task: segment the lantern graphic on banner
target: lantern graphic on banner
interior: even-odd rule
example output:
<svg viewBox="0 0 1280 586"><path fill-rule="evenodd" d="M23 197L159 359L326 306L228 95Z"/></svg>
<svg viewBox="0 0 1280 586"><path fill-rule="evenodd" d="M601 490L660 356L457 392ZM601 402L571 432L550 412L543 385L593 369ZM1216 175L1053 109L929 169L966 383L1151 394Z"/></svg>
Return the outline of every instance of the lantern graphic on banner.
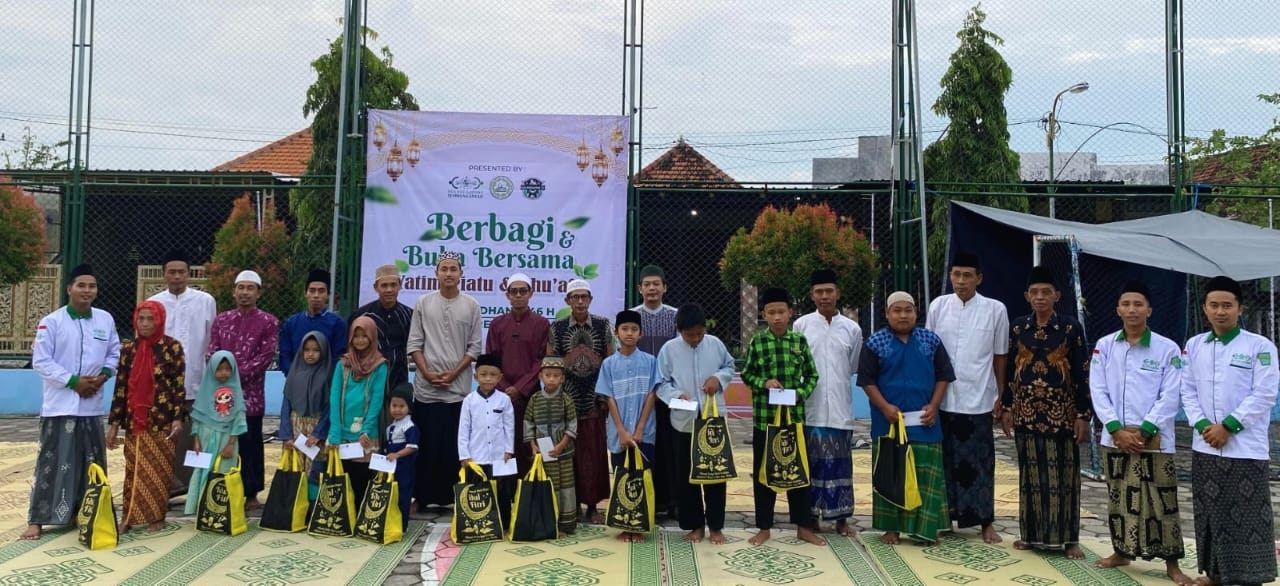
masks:
<svg viewBox="0 0 1280 586"><path fill-rule="evenodd" d="M599 188L608 179L609 173L609 164L608 157L605 153L602 147L593 155L593 161L591 165L591 176Z"/></svg>
<svg viewBox="0 0 1280 586"><path fill-rule="evenodd" d="M407 147L405 158L411 167L416 167L416 164L421 160L421 147L420 142L415 137L412 138Z"/></svg>
<svg viewBox="0 0 1280 586"><path fill-rule="evenodd" d="M402 150L397 141L395 141L390 149L387 161L387 174L394 182L404 173L404 159Z"/></svg>
<svg viewBox="0 0 1280 586"><path fill-rule="evenodd" d="M588 146L586 145L585 140L576 148L576 165L580 171L584 171L591 164L590 150Z"/></svg>
<svg viewBox="0 0 1280 586"><path fill-rule="evenodd" d="M387 133L386 128L381 119L378 119L375 124L372 134L372 142L376 149L380 151L386 143Z"/></svg>
<svg viewBox="0 0 1280 586"><path fill-rule="evenodd" d="M616 126L610 136L611 149L615 157L619 156L624 151L623 136L623 132L620 126Z"/></svg>

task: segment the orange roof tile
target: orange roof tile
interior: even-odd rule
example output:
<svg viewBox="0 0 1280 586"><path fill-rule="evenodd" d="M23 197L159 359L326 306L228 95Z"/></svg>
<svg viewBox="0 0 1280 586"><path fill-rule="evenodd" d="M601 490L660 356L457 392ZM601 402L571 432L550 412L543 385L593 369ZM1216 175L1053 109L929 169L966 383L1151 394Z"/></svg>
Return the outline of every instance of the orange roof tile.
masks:
<svg viewBox="0 0 1280 586"><path fill-rule="evenodd" d="M284 176L297 177L304 173L312 152L312 132L309 127L215 167L212 171L247 171L268 172Z"/></svg>
<svg viewBox="0 0 1280 586"><path fill-rule="evenodd" d="M638 186L648 183L677 184L695 184L718 183L736 187L740 186L735 180L681 138L677 144L641 170L637 182Z"/></svg>
<svg viewBox="0 0 1280 586"><path fill-rule="evenodd" d="M1280 159L1280 145L1270 144L1262 144L1245 148L1246 161L1242 161L1239 168L1229 163L1227 159L1234 151L1209 156L1205 157L1196 163L1193 172L1193 182L1198 183L1206 183L1223 185L1242 182L1247 175L1261 167L1265 160L1273 158Z"/></svg>

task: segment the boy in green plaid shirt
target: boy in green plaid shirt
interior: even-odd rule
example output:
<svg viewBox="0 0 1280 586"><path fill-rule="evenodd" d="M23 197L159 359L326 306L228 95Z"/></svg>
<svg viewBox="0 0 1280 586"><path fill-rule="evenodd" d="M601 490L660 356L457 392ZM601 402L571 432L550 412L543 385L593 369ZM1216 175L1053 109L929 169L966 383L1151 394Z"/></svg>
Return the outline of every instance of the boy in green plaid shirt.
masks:
<svg viewBox="0 0 1280 586"><path fill-rule="evenodd" d="M763 461L766 444L766 430L780 405L769 405L769 389L795 389L796 403L791 412L792 422L804 422L804 401L815 390L818 374L809 346L803 335L790 329L792 311L789 293L782 289L770 288L763 293L763 313L769 329L756 335L750 342L741 378L751 391L753 420L753 470L758 470ZM811 488L807 486L786 491L791 522L797 526L797 538L816 545L826 545L825 540L817 534L810 508ZM751 545L760 545L771 537L777 492L760 482L757 474L753 473L752 478L757 534L748 540Z"/></svg>

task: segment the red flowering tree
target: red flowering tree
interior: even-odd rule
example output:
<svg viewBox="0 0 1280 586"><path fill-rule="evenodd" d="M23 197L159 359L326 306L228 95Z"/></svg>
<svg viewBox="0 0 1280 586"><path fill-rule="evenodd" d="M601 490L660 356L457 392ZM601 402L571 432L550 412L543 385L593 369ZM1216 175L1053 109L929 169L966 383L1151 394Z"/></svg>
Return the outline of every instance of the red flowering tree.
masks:
<svg viewBox="0 0 1280 586"><path fill-rule="evenodd" d="M236 275L243 270L255 270L263 280L263 290L257 306L278 317L292 314L300 308L299 292L285 286L289 267L289 235L284 222L276 218L274 206L267 205L262 208L261 229L257 225L257 212L246 194L235 201L227 220L215 235L214 249L206 269L209 282L209 293L214 296L220 308L235 307L233 295Z"/></svg>
<svg viewBox="0 0 1280 586"><path fill-rule="evenodd" d="M5 251L0 256L0 286L17 284L26 280L34 275L45 254L45 214L40 205L27 195L7 177L0 175L0 250Z"/></svg>
<svg viewBox="0 0 1280 586"><path fill-rule="evenodd" d="M859 306L870 300L879 274L877 254L864 235L853 227L850 221L839 217L827 204L799 205L788 211L769 206L762 210L750 232L742 228L729 239L720 262L722 285L728 289L737 290L741 280L758 287L783 287L803 306L809 304L810 274L816 269L829 268L838 275L842 305Z"/></svg>

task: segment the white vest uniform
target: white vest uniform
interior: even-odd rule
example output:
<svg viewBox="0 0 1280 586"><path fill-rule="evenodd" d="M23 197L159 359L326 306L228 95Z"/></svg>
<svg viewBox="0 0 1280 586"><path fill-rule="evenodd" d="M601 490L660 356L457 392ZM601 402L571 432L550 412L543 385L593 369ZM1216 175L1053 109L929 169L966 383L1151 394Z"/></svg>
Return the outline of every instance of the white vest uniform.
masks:
<svg viewBox="0 0 1280 586"><path fill-rule="evenodd" d="M91 398L83 398L74 390L73 377L99 375L106 371L112 376L117 371L121 345L112 316L104 310L92 308L89 316L73 316L69 307L65 306L40 319L32 349L32 362L34 370L41 376L43 383L42 417L89 416L101 417L105 413L104 394L101 390Z"/></svg>
<svg viewBox="0 0 1280 586"><path fill-rule="evenodd" d="M1003 303L977 293L966 303L953 293L933 299L929 306L925 327L938 335L951 359L957 379L950 383L940 406L942 412L973 415L993 412L998 395L997 384L993 367L994 355L1007 355L1009 346L1009 323L1007 310Z"/></svg>
<svg viewBox="0 0 1280 586"><path fill-rule="evenodd" d="M1115 447L1111 434L1124 427L1140 427L1149 434L1160 436L1160 453L1175 453L1174 422L1178 409L1183 369L1180 350L1175 342L1148 329L1137 345L1128 344L1123 329L1098 340L1093 353L1089 376L1089 383L1094 409L1098 419L1104 423L1107 433L1102 435L1102 446Z"/></svg>
<svg viewBox="0 0 1280 586"><path fill-rule="evenodd" d="M809 426L848 430L853 430L852 397L851 377L857 372L857 365L863 343L862 330L856 322L838 313L829 321L816 311L798 318L794 323L793 330L803 335L810 346L818 374L815 390L805 402L805 424Z"/></svg>
<svg viewBox="0 0 1280 586"><path fill-rule="evenodd" d="M1199 432L1211 424L1223 423L1233 434L1222 449L1212 448L1198 433L1193 436L1193 450L1207 454L1240 459L1269 460L1268 430L1271 410L1276 398L1280 375L1277 369L1275 345L1265 337L1237 328L1220 337L1208 332L1193 337L1187 343L1184 354L1185 362L1181 395L1187 418Z"/></svg>
<svg viewBox="0 0 1280 586"><path fill-rule="evenodd" d="M206 356L210 340L213 322L217 315L216 302L210 294L188 287L180 296L176 296L167 290L161 291L148 299L161 303L165 307L166 315L165 334L179 341L183 347L186 364L185 380L186 396L188 401L194 400L198 393L202 376L206 366Z"/></svg>

